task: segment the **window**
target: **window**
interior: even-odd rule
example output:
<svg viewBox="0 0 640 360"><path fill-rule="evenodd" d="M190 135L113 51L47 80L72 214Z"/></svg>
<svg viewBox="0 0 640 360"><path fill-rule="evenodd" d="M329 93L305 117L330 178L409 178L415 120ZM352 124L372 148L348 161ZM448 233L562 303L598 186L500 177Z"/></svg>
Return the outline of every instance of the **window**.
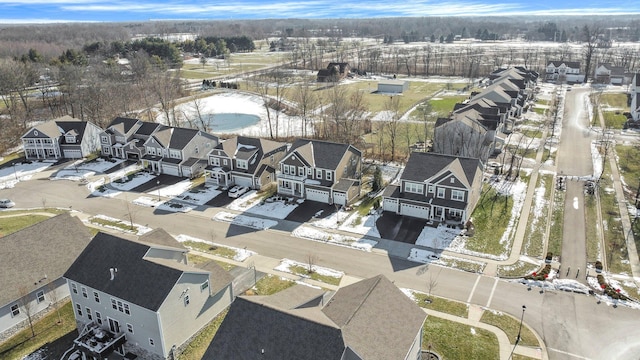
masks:
<svg viewBox="0 0 640 360"><path fill-rule="evenodd" d="M460 201L464 201L464 191L456 190L452 190L451 193L451 199L453 200Z"/></svg>
<svg viewBox="0 0 640 360"><path fill-rule="evenodd" d="M68 143L76 143L76 137L73 135L66 135L65 137L65 141Z"/></svg>
<svg viewBox="0 0 640 360"><path fill-rule="evenodd" d="M87 289L84 287L81 288L82 294L82 295L84 298L88 298L88 296Z"/></svg>
<svg viewBox="0 0 640 360"><path fill-rule="evenodd" d="M303 176L305 175L305 171L304 167L298 167L298 176Z"/></svg>
<svg viewBox="0 0 640 360"><path fill-rule="evenodd" d="M71 287L72 291L74 294L78 294L77 285L75 283L71 283Z"/></svg>
<svg viewBox="0 0 640 360"><path fill-rule="evenodd" d="M180 159L180 151L176 150L170 150L170 158L179 159Z"/></svg>
<svg viewBox="0 0 640 360"><path fill-rule="evenodd" d="M270 162L273 163L274 161L274 155L271 155L270 158Z"/></svg>
<svg viewBox="0 0 640 360"><path fill-rule="evenodd" d="M307 175L311 176L312 174L312 168L307 168Z"/></svg>
<svg viewBox="0 0 640 360"><path fill-rule="evenodd" d="M320 169L316 169L316 179L321 179L322 177L322 170Z"/></svg>
<svg viewBox="0 0 640 360"><path fill-rule="evenodd" d="M42 291L38 291L36 294L37 303L40 303L45 301L45 296L44 291L40 290Z"/></svg>
<svg viewBox="0 0 640 360"><path fill-rule="evenodd" d="M197 147L195 147L194 152L196 154L200 153L199 152L199 148Z"/></svg>
<svg viewBox="0 0 640 360"><path fill-rule="evenodd" d="M228 163L227 159L223 159L223 165L226 165L224 166L228 165Z"/></svg>
<svg viewBox="0 0 640 360"><path fill-rule="evenodd" d="M127 328L127 331L132 334L134 334L133 325L128 323L126 324Z"/></svg>
<svg viewBox="0 0 640 360"><path fill-rule="evenodd" d="M236 166L240 169L248 169L248 164L246 160L236 160Z"/></svg>
<svg viewBox="0 0 640 360"><path fill-rule="evenodd" d="M96 318L96 322L100 325L102 325L103 321L102 323L102 317L100 312L96 311L95 314Z"/></svg>
<svg viewBox="0 0 640 360"><path fill-rule="evenodd" d="M80 304L76 304L76 308L78 316L82 316L82 309Z"/></svg>
<svg viewBox="0 0 640 360"><path fill-rule="evenodd" d="M428 191L429 193L433 193L434 191L434 185L428 185Z"/></svg>
<svg viewBox="0 0 640 360"><path fill-rule="evenodd" d="M201 284L201 291L203 291L209 287L209 282L207 279L205 282Z"/></svg>
<svg viewBox="0 0 640 360"><path fill-rule="evenodd" d="M449 215L455 217L462 217L462 211L460 210L455 209L451 209L450 211L449 209Z"/></svg>
<svg viewBox="0 0 640 360"><path fill-rule="evenodd" d="M151 338L149 338L149 345L151 346L155 346L154 340Z"/></svg>
<svg viewBox="0 0 640 360"><path fill-rule="evenodd" d="M103 143L108 143L108 137L106 136L102 136L101 139Z"/></svg>
<svg viewBox="0 0 640 360"><path fill-rule="evenodd" d="M410 193L423 194L424 188L422 184L418 184L409 182L405 182L404 191Z"/></svg>
<svg viewBox="0 0 640 360"><path fill-rule="evenodd" d="M455 178L453 177L450 178L450 183L453 183L451 184L455 183Z"/></svg>
<svg viewBox="0 0 640 360"><path fill-rule="evenodd" d="M118 300L112 298L111 301L112 308L128 315L130 315L130 308L128 304Z"/></svg>
<svg viewBox="0 0 640 360"><path fill-rule="evenodd" d="M437 197L440 198L444 198L445 196L445 189L443 188L438 188L437 191Z"/></svg>
<svg viewBox="0 0 640 360"><path fill-rule="evenodd" d="M93 294L94 294L94 298L95 302L100 303L100 299L99 294L97 291L94 291Z"/></svg>
<svg viewBox="0 0 640 360"><path fill-rule="evenodd" d="M212 158L212 165L216 166L220 166L220 159L218 158L214 158L216 157Z"/></svg>
<svg viewBox="0 0 640 360"><path fill-rule="evenodd" d="M332 179L332 173L331 171L327 171L326 174L326 179L331 181Z"/></svg>
<svg viewBox="0 0 640 360"><path fill-rule="evenodd" d="M190 298L189 295L185 295L184 298L184 305L187 306L188 306L190 302Z"/></svg>
<svg viewBox="0 0 640 360"><path fill-rule="evenodd" d="M15 304L11 306L11 313L12 317L18 316L20 314L20 310L18 304Z"/></svg>
<svg viewBox="0 0 640 360"><path fill-rule="evenodd" d="M91 309L87 307L86 308L87 316L88 320L92 320L92 316Z"/></svg>

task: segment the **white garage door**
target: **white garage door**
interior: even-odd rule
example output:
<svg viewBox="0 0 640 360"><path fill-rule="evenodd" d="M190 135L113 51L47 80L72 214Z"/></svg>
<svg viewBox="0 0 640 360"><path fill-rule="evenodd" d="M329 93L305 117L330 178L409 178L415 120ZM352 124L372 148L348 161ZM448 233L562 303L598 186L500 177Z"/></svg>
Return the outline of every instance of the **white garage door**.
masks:
<svg viewBox="0 0 640 360"><path fill-rule="evenodd" d="M334 193L334 203L338 205L346 205L346 194L344 193Z"/></svg>
<svg viewBox="0 0 640 360"><path fill-rule="evenodd" d="M242 186L246 187L253 188L253 186L251 178L248 178L244 177L234 176L234 179L235 185Z"/></svg>
<svg viewBox="0 0 640 360"><path fill-rule="evenodd" d="M82 156L82 155L80 150L65 150L67 149L63 150L63 156L66 158L81 158Z"/></svg>
<svg viewBox="0 0 640 360"><path fill-rule="evenodd" d="M184 177L190 177L191 175L191 168L189 167L183 167L182 169L182 173Z"/></svg>
<svg viewBox="0 0 640 360"><path fill-rule="evenodd" d="M398 199L384 198L383 203L383 211L389 211L395 213L397 213L398 209Z"/></svg>
<svg viewBox="0 0 640 360"><path fill-rule="evenodd" d="M429 215L429 209L425 207L407 204L401 204L401 214L404 215L427 219Z"/></svg>
<svg viewBox="0 0 640 360"><path fill-rule="evenodd" d="M176 176L180 176L178 167L170 165L162 165L162 173L164 174Z"/></svg>
<svg viewBox="0 0 640 360"><path fill-rule="evenodd" d="M329 203L329 193L326 191L317 190L313 189L306 189L306 199L319 202L328 203Z"/></svg>

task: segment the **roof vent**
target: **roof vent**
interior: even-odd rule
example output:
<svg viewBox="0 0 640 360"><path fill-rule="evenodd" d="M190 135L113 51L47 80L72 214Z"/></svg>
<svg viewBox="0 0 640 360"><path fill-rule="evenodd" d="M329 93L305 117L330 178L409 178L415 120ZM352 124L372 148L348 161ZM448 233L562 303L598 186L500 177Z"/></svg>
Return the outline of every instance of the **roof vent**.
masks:
<svg viewBox="0 0 640 360"><path fill-rule="evenodd" d="M117 272L117 268L110 268L110 280L114 280L115 276L115 275Z"/></svg>

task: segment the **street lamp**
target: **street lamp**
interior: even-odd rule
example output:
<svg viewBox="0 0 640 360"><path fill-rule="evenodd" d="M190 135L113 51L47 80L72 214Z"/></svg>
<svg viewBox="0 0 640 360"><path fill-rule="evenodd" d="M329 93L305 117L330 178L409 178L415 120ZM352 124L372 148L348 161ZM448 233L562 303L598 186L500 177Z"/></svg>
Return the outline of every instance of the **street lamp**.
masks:
<svg viewBox="0 0 640 360"><path fill-rule="evenodd" d="M156 182L158 189L158 200L159 202L161 200L160 195L161 197L160 192L160 187L159 189L160 182L158 179Z"/></svg>
<svg viewBox="0 0 640 360"><path fill-rule="evenodd" d="M517 346L521 339L521 332L523 323L523 319L526 308L526 306L524 305L522 305L522 311L520 323L518 332L517 337L515 342L514 347L509 357L509 359L512 359L513 354Z"/></svg>

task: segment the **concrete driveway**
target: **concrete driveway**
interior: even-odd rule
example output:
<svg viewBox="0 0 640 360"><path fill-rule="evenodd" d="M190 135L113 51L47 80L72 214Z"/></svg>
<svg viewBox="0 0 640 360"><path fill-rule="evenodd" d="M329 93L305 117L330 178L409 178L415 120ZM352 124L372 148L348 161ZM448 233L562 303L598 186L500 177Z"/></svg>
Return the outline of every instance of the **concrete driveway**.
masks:
<svg viewBox="0 0 640 360"><path fill-rule="evenodd" d="M286 220L302 223L308 222L313 218L325 218L337 211L336 206L314 201L306 200L302 204L298 205L285 219ZM322 213L318 216L315 215L322 210Z"/></svg>
<svg viewBox="0 0 640 360"><path fill-rule="evenodd" d="M382 238L388 239L405 243L415 244L415 243L427 222L426 220L384 212L382 216L376 221L376 226Z"/></svg>
<svg viewBox="0 0 640 360"><path fill-rule="evenodd" d="M160 188L173 185L186 179L182 177L170 176L172 175L161 174L152 180L138 186L130 190L132 192L137 192L141 193L156 190ZM159 184L157 183L159 180Z"/></svg>

